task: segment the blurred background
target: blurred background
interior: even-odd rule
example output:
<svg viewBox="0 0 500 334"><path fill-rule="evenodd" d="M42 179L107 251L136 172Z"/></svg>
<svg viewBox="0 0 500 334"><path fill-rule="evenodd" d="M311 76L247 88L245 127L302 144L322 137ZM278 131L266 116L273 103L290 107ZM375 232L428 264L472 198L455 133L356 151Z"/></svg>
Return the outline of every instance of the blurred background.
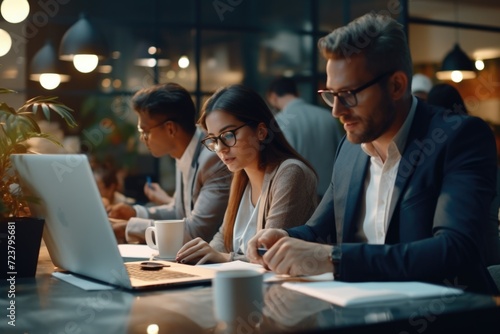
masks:
<svg viewBox="0 0 500 334"><path fill-rule="evenodd" d="M127 180L127 195L140 196L145 176L150 176L169 190L174 188L174 165L169 157L154 159L140 142L136 127L136 117L130 106L130 97L137 90L155 83L176 82L190 90L198 110L214 90L223 85L241 83L252 87L264 96L268 84L275 76L284 75L292 77L297 81L302 99L326 107L315 92L325 86L325 62L319 54L316 45L319 38L359 16L371 11L389 14L406 26L416 73L427 75L434 84L441 82L450 83L460 91L469 113L483 118L493 125L500 124L500 22L500 3L496 0L212 0L105 0L3 0L1 5L0 30L0 87L15 89L19 93L1 98L10 104L18 107L27 99L39 95L56 96L75 111L78 128L68 128L56 120L43 124L45 130L63 138L65 152L82 152L98 158L112 160L119 166L122 178ZM468 72L459 72L453 79L435 76L443 65L443 61L456 45L464 53L474 68ZM78 54L95 55L96 63L84 61L75 67L72 60Z"/></svg>

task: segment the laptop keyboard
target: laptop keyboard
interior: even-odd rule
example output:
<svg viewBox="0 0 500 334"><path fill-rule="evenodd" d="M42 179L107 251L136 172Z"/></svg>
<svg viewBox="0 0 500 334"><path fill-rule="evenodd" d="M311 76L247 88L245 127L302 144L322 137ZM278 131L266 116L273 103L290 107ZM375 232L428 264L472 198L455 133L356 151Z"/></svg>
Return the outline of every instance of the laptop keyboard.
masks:
<svg viewBox="0 0 500 334"><path fill-rule="evenodd" d="M130 277L146 281L152 281L168 279L177 278L197 277L197 275L194 275L176 271L163 268L159 270L145 270L141 269L141 265L138 263L126 263L126 267Z"/></svg>

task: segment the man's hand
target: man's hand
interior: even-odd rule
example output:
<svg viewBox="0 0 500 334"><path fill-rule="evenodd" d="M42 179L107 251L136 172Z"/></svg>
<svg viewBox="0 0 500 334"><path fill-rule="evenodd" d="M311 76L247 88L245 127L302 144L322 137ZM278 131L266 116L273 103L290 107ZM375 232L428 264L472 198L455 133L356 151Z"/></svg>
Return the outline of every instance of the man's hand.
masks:
<svg viewBox="0 0 500 334"><path fill-rule="evenodd" d="M131 218L136 216L136 212L134 208L132 206L122 203L118 203L118 204L111 206L108 212L108 217L111 218L127 220Z"/></svg>
<svg viewBox="0 0 500 334"><path fill-rule="evenodd" d="M262 258L258 253L257 250L259 247L263 247L269 249L280 239L289 236L287 232L281 229L268 228L270 229L264 229L257 232L255 236L250 239L247 245L246 253L247 257L251 262L260 264L266 266Z"/></svg>
<svg viewBox="0 0 500 334"><path fill-rule="evenodd" d="M123 220L110 218L109 220L113 229L113 231L117 240L117 243L120 244L126 243L125 233L128 220Z"/></svg>
<svg viewBox="0 0 500 334"><path fill-rule="evenodd" d="M307 275L315 275L333 271L333 266L329 258L333 246L303 241L299 239L287 237L283 237L274 243L274 245L266 252L262 258L265 266L277 274L287 274L292 276Z"/></svg>
<svg viewBox="0 0 500 334"><path fill-rule="evenodd" d="M144 186L144 192L150 201L156 204L160 205L164 204L168 204L173 201L173 197L169 196L160 186L158 183L153 183L149 184L147 182Z"/></svg>

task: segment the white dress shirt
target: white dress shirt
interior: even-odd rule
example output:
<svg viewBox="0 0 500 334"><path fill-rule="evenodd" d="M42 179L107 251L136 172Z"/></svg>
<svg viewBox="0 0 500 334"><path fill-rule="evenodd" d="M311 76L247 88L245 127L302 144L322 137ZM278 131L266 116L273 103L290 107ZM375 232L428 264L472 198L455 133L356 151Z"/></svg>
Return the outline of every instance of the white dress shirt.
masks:
<svg viewBox="0 0 500 334"><path fill-rule="evenodd" d="M196 131L190 142L186 148L180 159L176 159L176 168L182 176L182 189L174 189L177 193L176 196L183 196L184 212L188 213L191 212L190 203L191 203L189 194L190 194L188 178L188 174L193 157L196 150L198 137ZM149 216L148 211L146 207L141 205L134 205L134 210L135 208L137 218L148 218ZM132 224L136 221L132 220Z"/></svg>
<svg viewBox="0 0 500 334"><path fill-rule="evenodd" d="M389 209L399 166L406 142L413 120L417 103L417 99L413 97L412 104L408 116L400 129L389 144L387 158L384 163L379 154L375 149L372 143L364 143L360 146L366 154L370 156L370 165L365 180L365 195L363 212L361 216L361 224L362 228L357 230L362 232L359 236L367 242L371 244L384 244L389 222Z"/></svg>

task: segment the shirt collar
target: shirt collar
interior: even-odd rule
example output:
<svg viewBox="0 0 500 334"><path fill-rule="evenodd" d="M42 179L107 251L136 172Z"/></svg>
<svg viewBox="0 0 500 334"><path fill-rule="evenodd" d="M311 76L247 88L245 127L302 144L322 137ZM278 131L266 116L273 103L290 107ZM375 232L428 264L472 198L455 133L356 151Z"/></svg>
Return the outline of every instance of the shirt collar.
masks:
<svg viewBox="0 0 500 334"><path fill-rule="evenodd" d="M200 130L197 128L190 142L186 148L180 159L177 159L177 165L179 166L180 170L187 170L189 167L192 161L197 147Z"/></svg>

